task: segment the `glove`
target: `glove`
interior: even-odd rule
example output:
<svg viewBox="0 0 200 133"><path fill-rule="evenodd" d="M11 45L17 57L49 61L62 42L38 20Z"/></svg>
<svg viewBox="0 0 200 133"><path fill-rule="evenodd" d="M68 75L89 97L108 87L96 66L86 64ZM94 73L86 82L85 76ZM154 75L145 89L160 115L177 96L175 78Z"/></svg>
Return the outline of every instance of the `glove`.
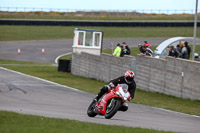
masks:
<svg viewBox="0 0 200 133"><path fill-rule="evenodd" d="M131 97L128 99L129 103L132 99L132 97Z"/></svg>
<svg viewBox="0 0 200 133"><path fill-rule="evenodd" d="M117 88L115 86L112 82L107 85L105 85L108 89L109 90L113 89L111 88Z"/></svg>
<svg viewBox="0 0 200 133"><path fill-rule="evenodd" d="M111 81L108 86L111 88L116 88L116 87Z"/></svg>

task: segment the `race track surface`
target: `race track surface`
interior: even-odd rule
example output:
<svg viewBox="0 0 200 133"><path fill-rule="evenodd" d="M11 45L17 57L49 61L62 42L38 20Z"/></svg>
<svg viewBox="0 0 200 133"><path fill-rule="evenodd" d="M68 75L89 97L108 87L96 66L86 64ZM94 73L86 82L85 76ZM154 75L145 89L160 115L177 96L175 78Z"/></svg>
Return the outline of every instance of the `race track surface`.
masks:
<svg viewBox="0 0 200 133"><path fill-rule="evenodd" d="M81 91L68 87L63 86L58 84L43 80L33 77L16 72L8 70L4 68L0 67L0 110L4 110L17 112L25 114L30 114L58 118L64 118L82 121L96 123L117 125L121 125L133 127L138 127L169 131L178 132L192 132L196 133L200 131L200 117L179 113L165 110L148 106L141 105L137 104L129 104L129 108L127 112L118 112L112 119L108 120L102 116L98 116L94 118L88 117L86 113L87 108L94 97L94 95Z"/></svg>
<svg viewBox="0 0 200 133"><path fill-rule="evenodd" d="M14 60L23 61L43 62L49 62L54 63L57 56L67 53L72 52L72 48L73 40L41 40L39 41L30 41L4 42L0 42L0 59ZM125 42L130 46L137 46L138 44L142 44L146 39L150 44L155 45L157 45L164 40L166 39L164 38L143 38L139 39L104 39L103 44L103 48L112 48L112 44L110 43L113 43L113 47L116 47L116 44L119 43ZM21 51L21 53L19 56L17 52L19 47ZM46 54L42 55L42 48L44 48Z"/></svg>

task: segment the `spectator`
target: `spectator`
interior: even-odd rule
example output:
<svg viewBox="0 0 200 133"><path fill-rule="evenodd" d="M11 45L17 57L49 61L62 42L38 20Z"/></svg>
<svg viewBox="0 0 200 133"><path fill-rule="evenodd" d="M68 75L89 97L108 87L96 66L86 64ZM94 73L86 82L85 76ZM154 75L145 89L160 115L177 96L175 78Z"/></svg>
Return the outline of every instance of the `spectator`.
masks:
<svg viewBox="0 0 200 133"><path fill-rule="evenodd" d="M185 44L184 42L186 49L187 47L188 55L188 59L190 59L191 48L189 46L187 41L185 41Z"/></svg>
<svg viewBox="0 0 200 133"><path fill-rule="evenodd" d="M141 44L139 44L138 47L140 51L140 54L145 54L145 49L144 51Z"/></svg>
<svg viewBox="0 0 200 133"><path fill-rule="evenodd" d="M175 48L173 47L175 46L168 46L168 50L169 52L168 56L176 57L176 58L181 56L181 53Z"/></svg>
<svg viewBox="0 0 200 133"><path fill-rule="evenodd" d="M151 45L146 41L144 41L144 46L146 46L151 49Z"/></svg>
<svg viewBox="0 0 200 133"><path fill-rule="evenodd" d="M121 53L121 48L122 50L121 45L122 44L118 43L116 48L115 49L113 54L111 55L115 56L120 57Z"/></svg>
<svg viewBox="0 0 200 133"><path fill-rule="evenodd" d="M123 57L125 55L130 55L130 50L128 46L125 42L121 43L123 44L123 47L121 53L121 57Z"/></svg>
<svg viewBox="0 0 200 133"><path fill-rule="evenodd" d="M142 46L142 48L145 52L144 55L149 56L153 56L153 51L147 46Z"/></svg>
<svg viewBox="0 0 200 133"><path fill-rule="evenodd" d="M181 52L181 48L179 44L176 46L176 48L179 52L180 54Z"/></svg>
<svg viewBox="0 0 200 133"><path fill-rule="evenodd" d="M188 51L185 45L185 44L186 43L182 44L181 57L181 58L185 59L189 59Z"/></svg>
<svg viewBox="0 0 200 133"><path fill-rule="evenodd" d="M175 57L175 53L174 48L173 46L168 46L167 50L168 48L168 56L170 56Z"/></svg>

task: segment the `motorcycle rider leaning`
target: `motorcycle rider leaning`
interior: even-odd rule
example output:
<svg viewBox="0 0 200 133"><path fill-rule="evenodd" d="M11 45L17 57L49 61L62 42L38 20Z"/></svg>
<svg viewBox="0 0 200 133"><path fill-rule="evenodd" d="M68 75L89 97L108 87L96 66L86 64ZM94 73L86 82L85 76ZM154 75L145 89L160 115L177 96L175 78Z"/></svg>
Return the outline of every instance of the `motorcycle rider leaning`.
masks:
<svg viewBox="0 0 200 133"><path fill-rule="evenodd" d="M104 94L109 92L110 89L114 88L119 84L127 84L128 86L128 90L131 96L132 97L128 100L131 101L134 97L135 90L136 88L136 84L134 80L134 76L135 76L133 71L128 70L125 74L124 76L121 76L117 78L110 81L109 84L110 85L106 85L101 88L98 94L94 99L95 102L97 102ZM126 103L124 103L122 107L121 106L120 110L125 111L129 110L128 109L128 104Z"/></svg>

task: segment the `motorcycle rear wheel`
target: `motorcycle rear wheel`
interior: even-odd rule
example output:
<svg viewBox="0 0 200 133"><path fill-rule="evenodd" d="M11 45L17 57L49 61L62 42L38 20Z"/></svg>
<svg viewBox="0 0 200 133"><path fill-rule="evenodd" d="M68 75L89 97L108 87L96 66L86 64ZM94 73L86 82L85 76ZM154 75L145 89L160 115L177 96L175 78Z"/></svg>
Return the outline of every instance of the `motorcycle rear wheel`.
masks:
<svg viewBox="0 0 200 133"><path fill-rule="evenodd" d="M98 114L94 112L96 102L93 101L90 105L87 110L87 115L90 117L94 117Z"/></svg>
<svg viewBox="0 0 200 133"><path fill-rule="evenodd" d="M117 99L115 99L111 102L114 102L111 108L109 108L107 107L105 115L105 118L108 119L112 118L117 112L118 110L121 106L121 100Z"/></svg>

